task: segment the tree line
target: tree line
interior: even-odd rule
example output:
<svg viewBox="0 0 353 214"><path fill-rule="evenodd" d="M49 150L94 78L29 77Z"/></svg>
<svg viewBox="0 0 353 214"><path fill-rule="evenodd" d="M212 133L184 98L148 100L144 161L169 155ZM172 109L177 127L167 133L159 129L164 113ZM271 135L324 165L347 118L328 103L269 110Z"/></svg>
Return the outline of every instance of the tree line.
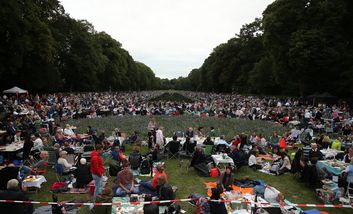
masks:
<svg viewBox="0 0 353 214"><path fill-rule="evenodd" d="M7 0L0 2L0 88L4 89L16 85L34 92L81 91L135 90L146 90L159 88L161 81L148 66L140 62L134 61L129 52L123 49L121 44L105 32L97 32L91 23L84 20L75 20L68 15L58 0Z"/></svg>
<svg viewBox="0 0 353 214"><path fill-rule="evenodd" d="M353 0L276 0L266 8L261 17L248 24L243 25L239 33L225 43L215 47L200 68L193 69L188 76L170 80L157 78L151 68L140 62L136 62L120 43L104 32L97 32L91 23L84 20L75 20L68 15L58 0L9 0L0 2L0 90L17 85L33 92L86 91L176 89L200 91L231 92L254 94L304 96L319 92L327 92L342 97L353 97Z"/></svg>
<svg viewBox="0 0 353 214"><path fill-rule="evenodd" d="M200 68L193 69L186 78L181 77L170 81L169 86L176 89L184 89L202 91L233 92L256 94L306 96L315 93L328 92L339 97L352 97L353 93L353 1L349 0L276 0L265 9L261 18L256 18L252 23L243 25L239 33L225 43L217 46L205 61Z"/></svg>

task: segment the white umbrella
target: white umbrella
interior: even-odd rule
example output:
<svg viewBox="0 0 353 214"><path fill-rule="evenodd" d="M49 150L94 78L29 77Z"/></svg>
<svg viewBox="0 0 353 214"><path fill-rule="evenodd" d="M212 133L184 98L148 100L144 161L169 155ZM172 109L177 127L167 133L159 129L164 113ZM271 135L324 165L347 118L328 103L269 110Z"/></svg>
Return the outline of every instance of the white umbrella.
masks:
<svg viewBox="0 0 353 214"><path fill-rule="evenodd" d="M3 93L14 94L23 94L28 93L28 91L20 88L16 86L14 87L13 87L9 89L3 91Z"/></svg>

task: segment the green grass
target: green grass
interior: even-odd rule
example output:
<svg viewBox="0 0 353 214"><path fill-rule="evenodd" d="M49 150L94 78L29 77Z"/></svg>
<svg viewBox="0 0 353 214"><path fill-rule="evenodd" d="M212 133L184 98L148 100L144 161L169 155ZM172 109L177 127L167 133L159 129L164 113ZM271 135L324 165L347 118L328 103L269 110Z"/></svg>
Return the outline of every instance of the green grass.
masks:
<svg viewBox="0 0 353 214"><path fill-rule="evenodd" d="M165 136L171 136L174 131L179 130L184 130L191 126L193 127L204 126L207 131L210 126L214 126L219 134L224 134L229 138L239 133L243 132L248 134L254 131L269 136L275 129L280 133L284 131L282 127L262 121L252 121L222 118L207 118L203 119L184 116L178 117L166 117L161 116L156 118L158 125L165 127ZM254 171L247 167L243 167L235 173L235 178L242 178L247 176L253 179L262 179L270 185L275 187L284 194L288 200L294 203L310 203L314 204L321 203L316 197L314 188L299 182L295 176L289 173L281 176L273 176ZM178 187L176 198L187 198L190 193L206 193L204 186L204 182L215 181L218 179L199 177L191 167L187 172L186 167L180 167L180 163L176 160L166 160L166 169L169 183ZM146 140L147 124L151 118L138 116L134 117L112 117L92 119L86 119L71 121L67 122L78 126L78 132L83 132L88 125L90 125L99 130L104 130L108 135L115 127L119 127L123 132L131 133L137 129L142 135L144 140ZM50 186L56 179L54 172L50 169L45 176L48 180L38 194L31 195L32 199L38 201L51 201ZM89 201L90 199L88 195L59 194L59 201L75 200L82 201ZM324 209L330 213L352 213L352 209ZM183 209L189 213L193 213L193 208L187 203L182 203ZM82 207L78 213L89 213L88 207ZM128 146L126 152L127 155L131 150L131 146ZM142 153L147 152L147 148L143 148Z"/></svg>
<svg viewBox="0 0 353 214"><path fill-rule="evenodd" d="M67 121L63 122L63 125L67 123L77 126L77 132L80 133L85 132L89 125L100 131L104 131L108 135L117 127L123 132L127 133L128 135L132 134L135 130L139 132L142 137L146 139L147 133L147 126L150 120L153 118L157 121L157 126L164 126L164 136L172 136L175 131L185 131L188 127L192 127L196 128L201 126L204 127L204 132L209 132L211 126L215 127L217 135L226 135L227 139L231 139L236 134L244 133L249 134L255 132L258 134L262 134L266 137L269 137L275 130L281 134L285 129L281 126L264 121L254 121L231 118L204 118L194 117L183 115L185 116L155 116L151 117L131 116L118 117L114 116L102 118L90 119L83 119Z"/></svg>

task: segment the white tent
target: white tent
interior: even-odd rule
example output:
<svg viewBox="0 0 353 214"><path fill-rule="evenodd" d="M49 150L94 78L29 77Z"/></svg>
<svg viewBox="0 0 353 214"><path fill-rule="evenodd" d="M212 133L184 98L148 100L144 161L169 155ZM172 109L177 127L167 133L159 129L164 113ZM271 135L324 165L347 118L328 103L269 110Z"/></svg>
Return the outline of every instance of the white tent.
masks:
<svg viewBox="0 0 353 214"><path fill-rule="evenodd" d="M3 91L3 93L14 94L23 94L28 93L28 91L20 88L16 86L14 87L13 87L9 89Z"/></svg>

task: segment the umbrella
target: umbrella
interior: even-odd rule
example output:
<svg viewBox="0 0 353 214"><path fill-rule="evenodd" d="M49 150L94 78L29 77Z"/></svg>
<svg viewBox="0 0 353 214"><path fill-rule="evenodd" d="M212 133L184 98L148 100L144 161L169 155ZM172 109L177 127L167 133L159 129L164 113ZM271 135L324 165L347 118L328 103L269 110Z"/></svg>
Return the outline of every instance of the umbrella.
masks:
<svg viewBox="0 0 353 214"><path fill-rule="evenodd" d="M16 86L14 87L13 87L9 89L3 91L3 93L12 94L24 94L28 93L28 91L20 88Z"/></svg>

